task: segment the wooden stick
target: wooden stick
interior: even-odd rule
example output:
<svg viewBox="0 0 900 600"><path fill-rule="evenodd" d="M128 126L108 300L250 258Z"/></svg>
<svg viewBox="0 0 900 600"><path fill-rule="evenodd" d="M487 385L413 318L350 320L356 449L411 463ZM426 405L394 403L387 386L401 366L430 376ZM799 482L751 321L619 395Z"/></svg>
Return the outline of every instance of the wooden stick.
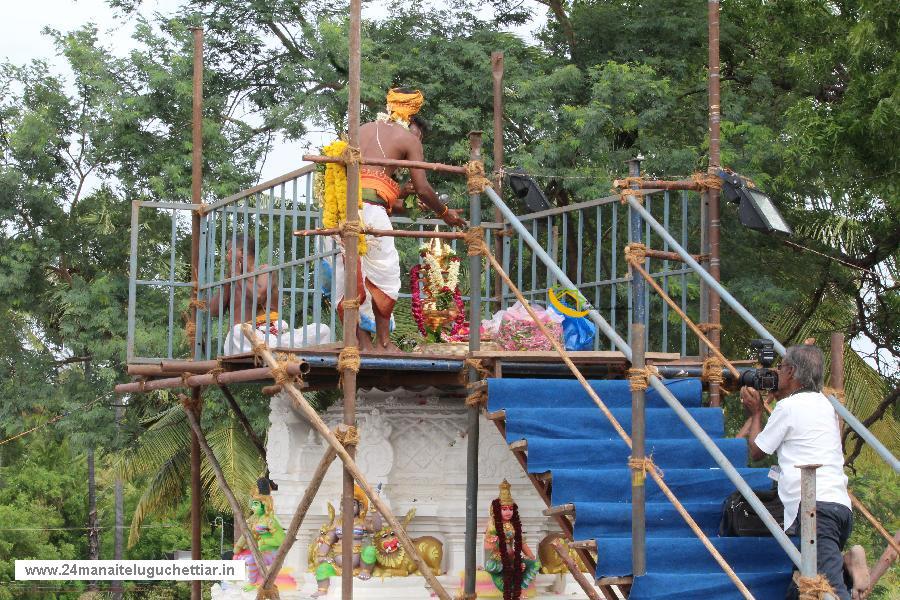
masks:
<svg viewBox="0 0 900 600"><path fill-rule="evenodd" d="M414 169L423 169L465 175L466 173L465 167L429 162L394 159L371 157L360 157L360 164L376 166L403 167ZM331 157L316 155L303 155L302 159L306 161L317 163L344 163L344 159L340 157Z"/></svg>
<svg viewBox="0 0 900 600"><path fill-rule="evenodd" d="M876 530L887 542L894 552L900 555L900 545L894 536L891 536L884 526L879 521L857 497L848 489L848 494L852 504L872 525Z"/></svg>
<svg viewBox="0 0 900 600"><path fill-rule="evenodd" d="M183 387L199 387L220 384L225 384L272 379L272 371L267 367L225 372L217 375L211 374L194 375L185 378L177 377L127 383L115 386L115 393L138 393L162 389L167 389ZM286 366L288 375L298 376L308 371L308 363L288 363Z"/></svg>
<svg viewBox="0 0 900 600"><path fill-rule="evenodd" d="M879 579L886 573L893 563L897 560L900 554L889 544L881 556L872 568L870 572L870 585L863 595L863 598L867 598L874 589ZM898 531L891 540L895 542L900 542L900 531Z"/></svg>
<svg viewBox="0 0 900 600"><path fill-rule="evenodd" d="M699 328L670 297L643 268L637 260L630 259L628 262L651 286L669 306L673 308L686 324L708 347L713 354L722 361L732 374L736 381L740 379L740 374L734 366L719 350Z"/></svg>
<svg viewBox="0 0 900 600"><path fill-rule="evenodd" d="M288 552L295 542L298 531L311 505L330 466L337 456L332 448L328 448L322 458L295 511L288 529L285 535L285 539L274 558L269 568L269 572L259 590L257 600L261 600L267 597L262 590L268 590L274 582Z"/></svg>
<svg viewBox="0 0 900 600"><path fill-rule="evenodd" d="M617 188L628 186L637 186L637 189L672 190L701 191L706 189L694 180L674 180L670 181L664 180L643 180L627 182L624 180L614 180L613 186Z"/></svg>
<svg viewBox="0 0 900 600"><path fill-rule="evenodd" d="M452 239L464 239L466 233L459 231L422 231L400 230L381 230L364 227L360 229L362 234L380 237L419 238L424 239L429 238ZM294 236L302 237L311 236L325 236L338 235L343 231L339 228L322 228L318 229L298 230L292 232Z"/></svg>
<svg viewBox="0 0 900 600"><path fill-rule="evenodd" d="M586 380L583 375L569 357L567 352L539 319L531 306L521 292L505 272L494 256L485 247L485 255L491 265L524 307L542 334L546 337L584 389L605 415L621 438L626 442L630 449L632 445L631 438ZM656 469L650 468L648 472L704 546L736 587L743 597L749 600L753 600L753 596L724 558L710 541L663 480Z"/></svg>
<svg viewBox="0 0 900 600"><path fill-rule="evenodd" d="M314 409L305 399L301 391L292 382L284 383L284 391L291 395L294 408L309 422L334 450L376 509L385 519L395 531L408 554L412 557L420 572L438 597L442 600L453 600L446 591L425 562L405 530L389 508L371 486L356 462ZM261 342L254 329L247 324L242 324L242 330L249 340L258 340L254 350L269 366L276 366L278 363L271 351Z"/></svg>
<svg viewBox="0 0 900 600"><path fill-rule="evenodd" d="M199 440L200 446L216 476L218 482L233 512L235 521L248 546L260 572L264 577L268 577L268 570L243 514L242 510L227 482L217 459L209 446L204 434L194 414L189 406L190 401L186 396L181 395L183 409L192 430Z"/></svg>
<svg viewBox="0 0 900 600"><path fill-rule="evenodd" d="M552 543L552 546L564 564L568 569L590 600L603 600L594 587L581 571L577 564L569 555L567 544L562 540L558 539Z"/></svg>
<svg viewBox="0 0 900 600"><path fill-rule="evenodd" d="M253 443L265 464L267 461L266 450L264 445L256 433L253 429L251 424L245 414L240 407L230 390L226 385L220 383L219 387L226 399L229 405Z"/></svg>

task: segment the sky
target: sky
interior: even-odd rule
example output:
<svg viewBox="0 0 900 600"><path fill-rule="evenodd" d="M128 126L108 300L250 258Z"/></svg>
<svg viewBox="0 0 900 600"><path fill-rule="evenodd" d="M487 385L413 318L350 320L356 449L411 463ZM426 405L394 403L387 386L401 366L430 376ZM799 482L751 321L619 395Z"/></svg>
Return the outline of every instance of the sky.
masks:
<svg viewBox="0 0 900 600"><path fill-rule="evenodd" d="M64 61L55 57L55 50L49 37L41 33L45 27L67 32L89 22L95 23L106 36L105 44L117 54L123 54L133 47L131 36L133 20L125 23L110 9L105 0L0 0L0 59L21 65L39 57L50 63L51 67L61 73L68 72ZM301 167L301 157L304 152L303 144L276 138L272 151L268 155L259 175L262 182ZM181 0L144 0L140 12L148 16L156 12L171 13L181 4ZM386 13L386 0L363 2L363 18L376 18ZM329 134L313 132L307 138L314 145L325 143ZM526 38L530 38L535 25L529 24L514 32ZM543 22L543 11L536 11L535 22Z"/></svg>

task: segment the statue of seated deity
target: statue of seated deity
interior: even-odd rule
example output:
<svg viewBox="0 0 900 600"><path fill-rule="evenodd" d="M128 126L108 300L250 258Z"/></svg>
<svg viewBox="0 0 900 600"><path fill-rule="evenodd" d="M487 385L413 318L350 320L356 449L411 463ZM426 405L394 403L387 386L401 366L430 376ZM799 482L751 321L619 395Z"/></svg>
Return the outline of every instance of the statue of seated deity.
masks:
<svg viewBox="0 0 900 600"><path fill-rule="evenodd" d="M343 521L341 515L335 520L333 507L329 504L330 523L323 525L319 536L310 550L311 567L314 565L318 591L311 596L316 598L327 595L330 584L330 577L340 574L343 567L342 546L344 542ZM355 575L362 580L370 580L376 561L376 551L371 541L376 532L382 529L382 517L376 512L369 516L369 500L359 486L354 486L354 525L352 534L353 552L353 562L351 566Z"/></svg>
<svg viewBox="0 0 900 600"><path fill-rule="evenodd" d="M376 556L376 565L372 574L378 577L403 577L413 574L418 573L419 569L415 561L410 557L401 543L398 535L388 523L374 535L374 545ZM443 560L443 543L433 536L422 536L411 539L419 553L434 575L442 575L441 565ZM405 530L415 515L415 508L409 510L402 525Z"/></svg>
<svg viewBox="0 0 900 600"><path fill-rule="evenodd" d="M257 489L252 495L250 503L251 514L247 520L248 527L266 567L273 563L275 555L285 539L285 531L276 517L271 495L271 481L267 478L260 478L257 482ZM242 560L247 564L248 583L245 587L246 591L254 589L263 583L264 579L249 548L248 542L242 534L234 543L234 560ZM289 569L282 569L274 582L280 590L296 589L296 583Z"/></svg>
<svg viewBox="0 0 900 600"><path fill-rule="evenodd" d="M503 594L504 600L520 600L524 595L524 591L530 586L541 567L540 562L525 542L517 506L513 501L510 490L511 485L504 479L501 484L499 497L493 500L489 512L488 523L484 538L485 571L489 573L495 585Z"/></svg>

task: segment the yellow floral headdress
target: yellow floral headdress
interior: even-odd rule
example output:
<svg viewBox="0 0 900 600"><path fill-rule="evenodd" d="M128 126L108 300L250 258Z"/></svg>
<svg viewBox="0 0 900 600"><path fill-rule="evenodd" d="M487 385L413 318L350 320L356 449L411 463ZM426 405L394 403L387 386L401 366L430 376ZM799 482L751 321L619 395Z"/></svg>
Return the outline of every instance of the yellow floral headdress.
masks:
<svg viewBox="0 0 900 600"><path fill-rule="evenodd" d="M421 91L417 90L410 93L402 92L399 88L389 89L387 96L387 106L390 116L394 120L401 121L408 124L410 120L410 117L418 113L424 103L424 97Z"/></svg>

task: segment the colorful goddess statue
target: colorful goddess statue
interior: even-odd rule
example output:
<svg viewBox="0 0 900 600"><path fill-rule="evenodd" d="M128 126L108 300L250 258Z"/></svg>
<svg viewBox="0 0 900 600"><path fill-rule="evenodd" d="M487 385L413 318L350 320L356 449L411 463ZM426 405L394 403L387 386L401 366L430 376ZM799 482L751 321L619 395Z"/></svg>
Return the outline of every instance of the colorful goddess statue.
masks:
<svg viewBox="0 0 900 600"><path fill-rule="evenodd" d="M520 600L523 596L523 591L529 587L542 566L525 542L517 506L512 499L509 482L502 480L499 497L493 500L489 512L488 525L484 537L485 569L491 576L495 585L503 594L504 600Z"/></svg>
<svg viewBox="0 0 900 600"><path fill-rule="evenodd" d="M372 543L372 536L382 528L382 517L376 512L369 516L369 500L359 486L354 486L354 525L352 534L353 552L353 562L351 567L360 580L370 580L376 561L376 551ZM318 590L311 596L315 598L327 595L330 583L330 577L339 575L343 567L342 560L342 548L345 538L342 525L342 516L339 516L329 524L323 525L320 535L315 543L315 557L310 551L310 558L315 560L315 574ZM334 514L333 508L330 508L330 515Z"/></svg>
<svg viewBox="0 0 900 600"><path fill-rule="evenodd" d="M257 488L252 495L250 503L251 514L247 520L248 526L263 560L267 566L271 565L278 550L285 539L284 529L276 518L270 490L270 481L266 478L260 478L257 482ZM249 548L249 543L242 534L234 543L234 560L242 560L246 563L249 583L245 588L252 589L263 583L263 577ZM275 581L280 590L296 589L296 582L290 573L290 569L282 569Z"/></svg>

